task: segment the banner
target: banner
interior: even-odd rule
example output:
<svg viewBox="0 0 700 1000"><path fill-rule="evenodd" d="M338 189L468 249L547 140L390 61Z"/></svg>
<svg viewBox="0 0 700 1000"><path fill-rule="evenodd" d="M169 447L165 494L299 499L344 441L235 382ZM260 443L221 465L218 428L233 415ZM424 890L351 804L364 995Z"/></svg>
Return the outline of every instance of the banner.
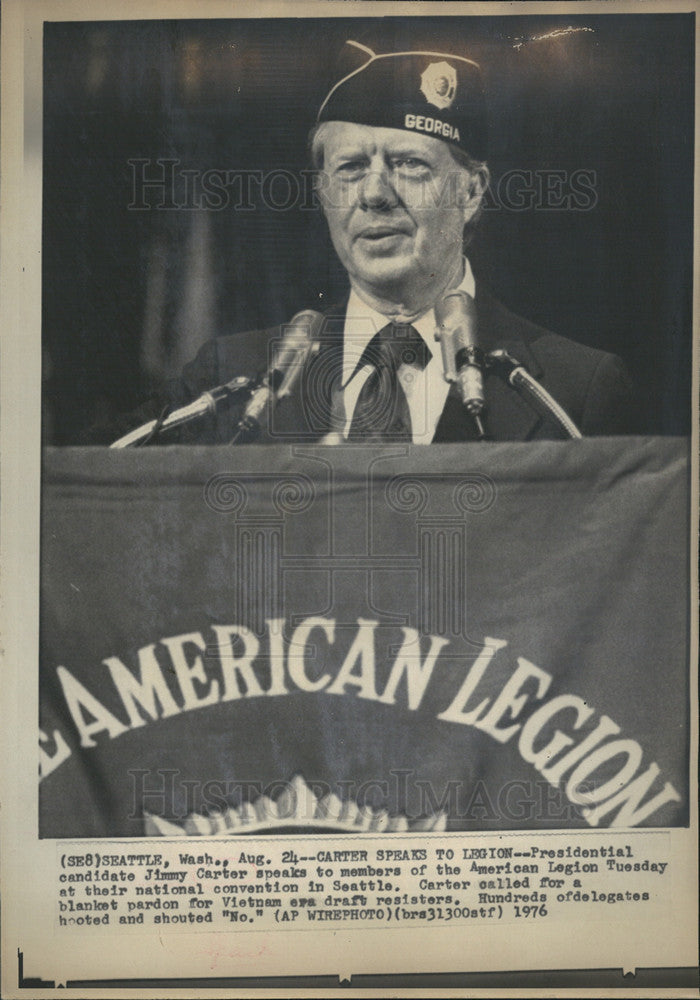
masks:
<svg viewBox="0 0 700 1000"><path fill-rule="evenodd" d="M43 474L41 638L40 833L43 837L132 837L294 831L371 833L431 830L492 830L682 826L688 823L688 451L686 440L628 438L560 443L368 447L155 448L129 452L76 449L46 451Z"/></svg>

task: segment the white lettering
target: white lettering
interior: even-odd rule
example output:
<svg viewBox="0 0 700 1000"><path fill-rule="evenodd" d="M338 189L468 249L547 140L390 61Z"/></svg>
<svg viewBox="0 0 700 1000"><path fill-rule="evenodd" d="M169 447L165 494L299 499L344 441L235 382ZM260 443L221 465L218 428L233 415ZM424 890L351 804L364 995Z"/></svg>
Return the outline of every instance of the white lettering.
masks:
<svg viewBox="0 0 700 1000"><path fill-rule="evenodd" d="M460 142L460 134L458 129L443 121L432 117L418 116L411 114L406 114L404 120L404 128L421 131L427 133L431 133L455 140Z"/></svg>
<svg viewBox="0 0 700 1000"><path fill-rule="evenodd" d="M566 794L572 802L579 804L598 802L617 792L630 781L641 763L642 751L638 743L630 739L613 741L597 749L581 762L570 777L566 787ZM621 754L626 755L627 759L619 773L594 790L586 788L582 791L578 789L600 765Z"/></svg>
<svg viewBox="0 0 700 1000"><path fill-rule="evenodd" d="M420 704L433 671L438 654L448 640L432 635L430 649L423 664L420 659L420 642L418 633L415 629L404 628L404 641L394 662L384 691L379 698L380 703L395 704L396 689L405 674L409 709L416 710Z"/></svg>
<svg viewBox="0 0 700 1000"><path fill-rule="evenodd" d="M577 746L562 758L551 766L540 768L540 772L555 788L565 773L569 770L591 750L600 743L609 735L617 735L621 729L607 716L602 716L594 730Z"/></svg>
<svg viewBox="0 0 700 1000"><path fill-rule="evenodd" d="M52 739L57 751L52 755L49 754L39 746L39 772L40 780L51 773L71 755L71 751L59 730L54 730L49 738L41 729L39 732L39 743L48 743Z"/></svg>
<svg viewBox="0 0 700 1000"><path fill-rule="evenodd" d="M663 789L640 808L636 808L660 771L656 763L652 763L647 770L624 788L605 802L593 808L582 810L582 815L591 826L597 826L601 818L621 803L622 807L611 824L612 827L634 827L668 801L681 802L681 797L670 783L666 782Z"/></svg>
<svg viewBox="0 0 700 1000"><path fill-rule="evenodd" d="M229 701L241 697L242 692L236 675L241 677L245 685L247 697L260 696L264 693L252 669L252 662L259 652L259 641L249 629L243 626L235 625L231 626L212 626L217 638L224 685L223 701ZM233 651L233 640L237 636L244 644L243 655L236 657Z"/></svg>
<svg viewBox="0 0 700 1000"><path fill-rule="evenodd" d="M269 660L271 679L270 687L266 693L270 697L289 693L285 685L285 657L283 639L285 619L268 619L267 624L269 632Z"/></svg>
<svg viewBox="0 0 700 1000"><path fill-rule="evenodd" d="M309 634L315 628L320 628L325 634L329 644L334 644L335 621L320 617L308 617L294 631L290 645L288 660L288 669L290 677L297 687L303 691L314 692L323 689L330 681L330 675L326 673L321 675L316 681L311 681L305 671L305 658Z"/></svg>
<svg viewBox="0 0 700 1000"><path fill-rule="evenodd" d="M358 687L358 697L368 699L377 700L375 673L375 663L374 630L379 622L358 619L358 631L336 678L326 692L330 694L344 694L346 686L350 685ZM359 674L353 673L353 667L359 663Z"/></svg>
<svg viewBox="0 0 700 1000"><path fill-rule="evenodd" d="M522 685L531 678L536 678L538 682L537 691L534 697L540 700L552 682L552 676L522 657L519 657L517 667L494 702L488 714L474 722L475 726L503 744L520 728L520 722L506 727L499 727L498 723L503 720L504 715L508 713L512 719L516 719L531 695L526 693L519 694Z"/></svg>
<svg viewBox="0 0 700 1000"><path fill-rule="evenodd" d="M69 710L80 735L80 746L85 747L94 747L97 743L90 737L95 733L105 730L112 739L128 731L127 727L101 704L64 666L58 666L57 672ZM94 721L90 722L85 718L84 711L93 717Z"/></svg>
<svg viewBox="0 0 700 1000"><path fill-rule="evenodd" d="M177 714L180 710L167 686L154 652L154 644L149 644L138 651L139 679L116 657L109 657L103 661L109 670L114 684L120 696L129 718L131 729L143 726L147 723L137 709L137 703L151 719L159 718L159 713L156 704L156 698L164 718Z"/></svg>
<svg viewBox="0 0 700 1000"><path fill-rule="evenodd" d="M485 637L484 646L478 657L467 674L458 693L449 707L436 718L446 721L468 725L474 723L478 717L488 706L488 699L484 699L477 708L470 712L464 712L465 707L496 653L507 645L506 641Z"/></svg>
<svg viewBox="0 0 700 1000"><path fill-rule="evenodd" d="M183 710L189 710L205 706L216 702L219 697L219 683L215 680L210 681L208 693L199 696L195 688L194 680L206 685L207 680L201 656L197 655L191 665L188 661L185 651L185 646L193 646L201 652L206 651L206 645L199 631L167 638L162 640L169 651L183 698Z"/></svg>
<svg viewBox="0 0 700 1000"><path fill-rule="evenodd" d="M560 695L552 699L533 713L523 726L519 741L519 751L522 757L540 771L565 748L574 742L572 738L556 729L551 740L537 752L534 748L534 742L544 727L554 715L568 708L575 708L577 713L576 723L573 728L577 729L593 714L593 710L580 697L573 695Z"/></svg>

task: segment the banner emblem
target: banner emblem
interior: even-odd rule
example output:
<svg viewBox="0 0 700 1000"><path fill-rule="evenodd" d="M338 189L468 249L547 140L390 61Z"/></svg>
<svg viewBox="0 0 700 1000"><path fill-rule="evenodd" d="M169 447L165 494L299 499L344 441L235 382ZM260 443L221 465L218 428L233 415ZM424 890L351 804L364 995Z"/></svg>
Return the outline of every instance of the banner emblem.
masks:
<svg viewBox="0 0 700 1000"><path fill-rule="evenodd" d="M411 831L416 832L441 832L446 829L447 815L441 811L433 815L411 820L402 815L392 815L382 809L374 810L365 804L361 806L351 799L342 800L332 792L320 797L301 775L297 773L283 788L275 800L261 794L254 802L246 801L236 808L232 807L223 812L208 815L193 813L186 818L183 826L144 811L145 836L163 836L174 837L191 836L224 837L241 834L303 829L311 833L318 832L364 834Z"/></svg>

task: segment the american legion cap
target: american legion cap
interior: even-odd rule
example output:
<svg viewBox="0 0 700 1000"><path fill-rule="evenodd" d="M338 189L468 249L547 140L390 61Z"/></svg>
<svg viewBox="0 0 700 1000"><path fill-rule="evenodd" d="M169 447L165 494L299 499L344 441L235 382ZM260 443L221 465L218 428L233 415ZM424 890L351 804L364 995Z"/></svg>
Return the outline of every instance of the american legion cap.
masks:
<svg viewBox="0 0 700 1000"><path fill-rule="evenodd" d="M318 113L318 122L339 121L413 131L450 142L476 159L485 159L487 154L487 122L483 81L479 64L465 57L429 51L411 51L377 54L362 44L350 40L345 44L363 53L366 58L360 65L339 79L329 91Z"/></svg>

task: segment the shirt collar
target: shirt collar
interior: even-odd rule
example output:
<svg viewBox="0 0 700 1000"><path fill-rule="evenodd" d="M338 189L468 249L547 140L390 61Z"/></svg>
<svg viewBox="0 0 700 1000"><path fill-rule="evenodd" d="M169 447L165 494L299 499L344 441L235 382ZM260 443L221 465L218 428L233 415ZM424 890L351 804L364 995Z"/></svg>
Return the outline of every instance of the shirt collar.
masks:
<svg viewBox="0 0 700 1000"><path fill-rule="evenodd" d="M372 337L389 322L388 317L369 306L351 289L346 312L343 342L343 365L342 382L344 386L355 371L362 354ZM436 324L434 311L433 307L411 323L431 348L434 358L437 354L433 348ZM463 278L456 290L465 291L471 298L475 298L475 281L469 260L465 256Z"/></svg>

